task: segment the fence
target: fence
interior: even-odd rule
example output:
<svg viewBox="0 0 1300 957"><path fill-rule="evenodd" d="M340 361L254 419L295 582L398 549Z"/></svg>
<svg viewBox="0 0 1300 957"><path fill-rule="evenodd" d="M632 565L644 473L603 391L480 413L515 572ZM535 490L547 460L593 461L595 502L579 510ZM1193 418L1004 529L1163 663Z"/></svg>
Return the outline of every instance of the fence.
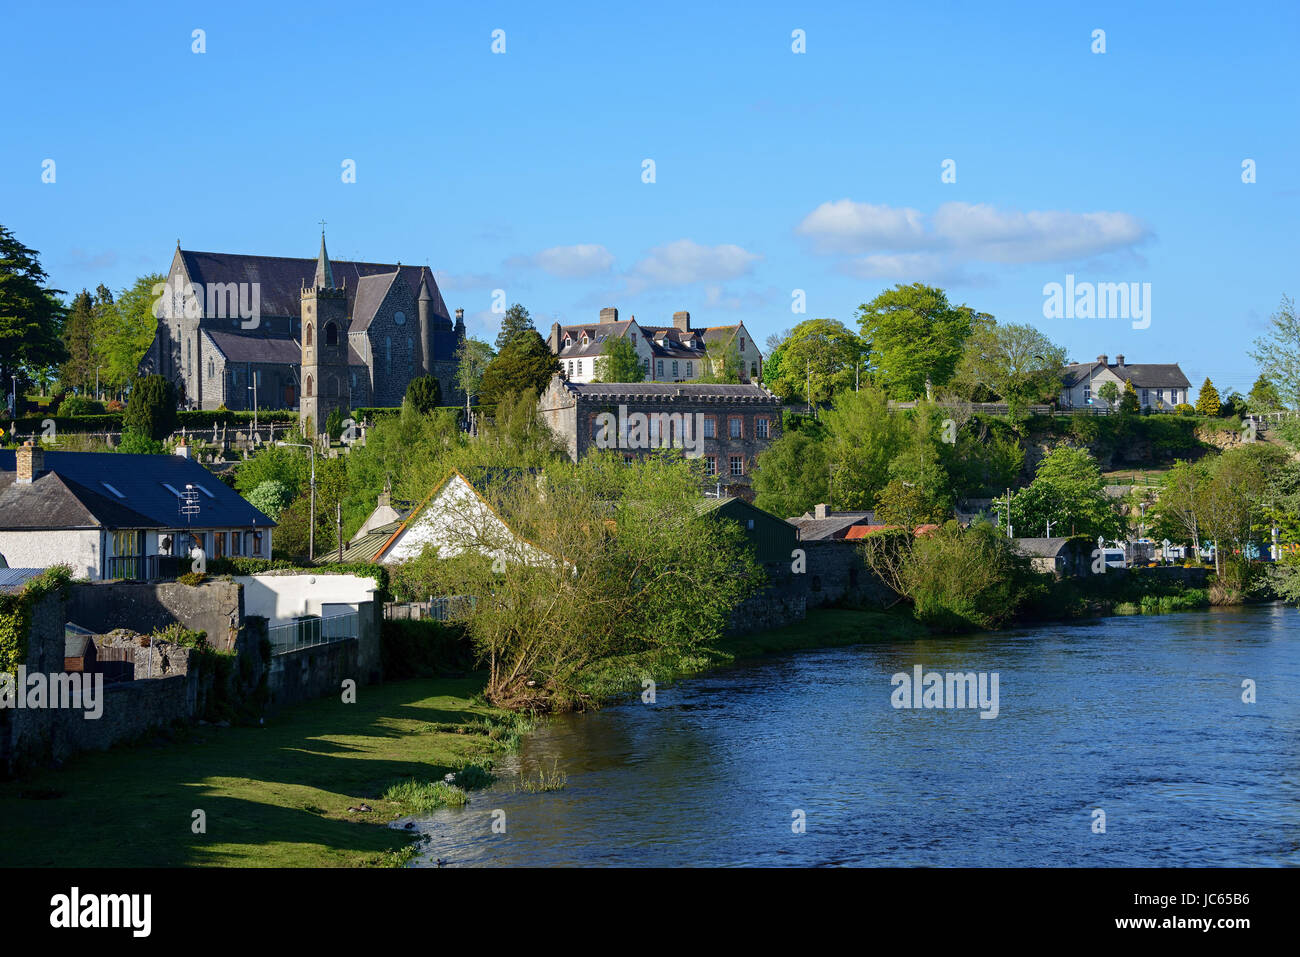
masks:
<svg viewBox="0 0 1300 957"><path fill-rule="evenodd" d="M329 617L305 616L283 623L268 626L268 636L272 649L272 655L279 655L301 649L359 637L359 613L353 612Z"/></svg>
<svg viewBox="0 0 1300 957"><path fill-rule="evenodd" d="M116 556L106 559L102 577L106 580L120 579L145 581L168 580L174 579L183 572L188 570L188 559L174 556L156 555Z"/></svg>
<svg viewBox="0 0 1300 957"><path fill-rule="evenodd" d="M431 620L440 621L459 620L469 616L476 604L476 596L444 596L432 598L425 602L385 603L383 613L386 620Z"/></svg>

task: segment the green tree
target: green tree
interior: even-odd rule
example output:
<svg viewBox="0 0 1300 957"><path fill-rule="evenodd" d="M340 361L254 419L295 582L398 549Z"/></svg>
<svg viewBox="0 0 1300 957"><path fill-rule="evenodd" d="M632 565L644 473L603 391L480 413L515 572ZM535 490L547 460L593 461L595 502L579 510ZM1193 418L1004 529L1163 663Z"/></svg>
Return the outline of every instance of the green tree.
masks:
<svg viewBox="0 0 1300 957"><path fill-rule="evenodd" d="M467 411L470 406L471 400L478 397L483 376L486 369L496 354L489 343L466 336L458 346L455 357L457 363L456 386L465 397Z"/></svg>
<svg viewBox="0 0 1300 957"><path fill-rule="evenodd" d="M601 355L596 361L596 382L621 383L635 383L644 381L644 370L635 348L626 337L608 337L604 344Z"/></svg>
<svg viewBox="0 0 1300 957"><path fill-rule="evenodd" d="M952 307L943 290L917 283L908 286L900 285L882 293L858 308L858 320L863 340L870 345L869 360L878 380L890 398L906 401L927 395L927 382L935 388L945 386L954 374L966 340L977 324L992 322L992 317L975 312L967 306Z"/></svg>
<svg viewBox="0 0 1300 957"><path fill-rule="evenodd" d="M972 400L978 400L981 389L1007 403L1014 419L1024 419L1029 405L1053 398L1060 392L1066 351L1030 324L997 325L988 321L975 324L964 345L951 385L954 390Z"/></svg>
<svg viewBox="0 0 1300 957"><path fill-rule="evenodd" d="M1118 385L1113 381L1107 380L1100 385L1097 389L1097 396L1105 401L1112 408L1120 397L1120 391Z"/></svg>
<svg viewBox="0 0 1300 957"><path fill-rule="evenodd" d="M890 480L890 464L904 443L905 422L890 411L885 393L874 386L864 386L858 392L840 392L822 418L826 431L826 447L831 475L831 487L828 502L838 509L871 509L874 505L876 495Z"/></svg>
<svg viewBox="0 0 1300 957"><path fill-rule="evenodd" d="M172 383L161 375L148 375L135 380L124 414L124 429L160 441L164 439L179 428L179 418L177 412L177 397Z"/></svg>
<svg viewBox="0 0 1300 957"><path fill-rule="evenodd" d="M1119 411L1122 416L1131 416L1140 413L1140 405L1138 396L1135 388L1131 380L1126 380L1122 397L1120 401Z"/></svg>
<svg viewBox="0 0 1300 957"><path fill-rule="evenodd" d="M528 332L536 332L534 325L528 310L522 305L517 302L508 307L503 316L500 329L496 340L496 351L501 352L508 345L521 335Z"/></svg>
<svg viewBox="0 0 1300 957"><path fill-rule="evenodd" d="M249 503L262 512L274 521L278 521L281 514L291 503L294 498L294 491L288 484L275 480L267 480L260 483L250 492L244 496Z"/></svg>
<svg viewBox="0 0 1300 957"><path fill-rule="evenodd" d="M816 504L830 502L829 463L825 446L821 438L801 430L783 430L767 449L758 454L751 478L756 495L755 505L781 517L793 517L812 510Z"/></svg>
<svg viewBox="0 0 1300 957"><path fill-rule="evenodd" d="M744 377L744 369L735 336L725 341L716 341L706 345L704 371L699 377L697 381L701 383L739 384Z"/></svg>
<svg viewBox="0 0 1300 957"><path fill-rule="evenodd" d="M547 387L552 376L559 372L559 362L536 330L529 330L520 334L501 350L484 371L480 386L480 403L495 404L506 394L531 390L539 394Z"/></svg>
<svg viewBox="0 0 1300 957"><path fill-rule="evenodd" d="M64 318L61 338L68 357L60 368L60 377L65 386L86 392L94 380L95 352L94 334L95 314L95 299L87 290L83 289L74 298Z"/></svg>
<svg viewBox="0 0 1300 957"><path fill-rule="evenodd" d="M1216 417L1221 413L1221 402L1219 394L1208 376L1200 388L1195 405L1195 411L1200 415Z"/></svg>
<svg viewBox="0 0 1300 957"><path fill-rule="evenodd" d="M1283 408L1282 400L1276 388L1268 378L1261 374L1254 383L1247 397L1246 402L1249 411L1253 413L1264 413L1279 410Z"/></svg>
<svg viewBox="0 0 1300 957"><path fill-rule="evenodd" d="M68 354L61 338L61 324L66 310L58 298L62 291L47 287L47 277L39 262L38 253L19 242L7 228L0 226L0 382L10 383L15 375L25 382L37 381L55 367L67 360ZM23 394L21 384L17 394Z"/></svg>
<svg viewBox="0 0 1300 957"><path fill-rule="evenodd" d="M1070 446L1057 446L1041 459L1032 483L1012 497L1010 519L1014 533L1020 537L1041 537L1047 535L1047 524L1050 519L1052 537L1079 535L1116 540L1124 531L1124 519L1104 492L1105 482L1097 462L1087 450ZM994 501L1005 522L1006 509L1004 500Z"/></svg>
<svg viewBox="0 0 1300 957"><path fill-rule="evenodd" d="M156 299L153 289L166 281L162 274L150 274L139 278L129 287L120 291L116 299L102 284L97 293L95 308L96 363L100 365L101 386L123 393L138 372L140 362L154 340L158 322L154 306Z"/></svg>
<svg viewBox="0 0 1300 957"><path fill-rule="evenodd" d="M787 402L799 399L817 404L830 401L837 392L855 387L854 374L864 352L862 341L839 321L832 319L810 319L798 324L765 362L765 381L768 388Z"/></svg>
<svg viewBox="0 0 1300 957"><path fill-rule="evenodd" d="M418 413L428 414L441 405L441 387L437 378L432 376L421 376L411 380L406 391L405 398Z"/></svg>
<svg viewBox="0 0 1300 957"><path fill-rule="evenodd" d="M1249 354L1258 364L1262 374L1276 384L1291 407L1300 407L1300 320L1296 313L1294 299L1283 295L1278 311L1270 317L1271 328L1268 334L1256 339Z"/></svg>

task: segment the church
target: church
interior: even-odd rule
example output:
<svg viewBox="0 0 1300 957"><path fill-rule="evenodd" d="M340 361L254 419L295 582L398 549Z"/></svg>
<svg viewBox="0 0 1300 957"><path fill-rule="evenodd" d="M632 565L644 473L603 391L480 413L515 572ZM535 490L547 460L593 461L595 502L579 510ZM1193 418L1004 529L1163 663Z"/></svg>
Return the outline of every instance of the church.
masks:
<svg viewBox="0 0 1300 957"><path fill-rule="evenodd" d="M427 267L329 260L323 230L319 253L315 260L182 250L178 241L164 289L154 305L158 323L154 340L140 365L141 374L160 374L174 382L184 408L246 410L297 409L319 432L331 410L400 405L411 379L430 374L439 380L444 405L459 404L455 383L456 351L466 335L462 309L457 309L454 324L431 272Z"/></svg>

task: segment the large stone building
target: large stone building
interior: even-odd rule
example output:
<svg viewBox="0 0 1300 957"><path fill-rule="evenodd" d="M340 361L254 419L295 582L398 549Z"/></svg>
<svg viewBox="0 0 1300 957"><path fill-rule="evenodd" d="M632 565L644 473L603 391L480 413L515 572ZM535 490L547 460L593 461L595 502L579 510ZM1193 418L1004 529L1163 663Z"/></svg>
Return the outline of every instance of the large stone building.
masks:
<svg viewBox="0 0 1300 957"><path fill-rule="evenodd" d="M755 459L781 432L781 403L778 397L757 384L644 383L574 383L557 374L539 399L539 411L550 428L561 438L574 462L595 449L608 449L629 458L669 447L681 448L688 457L703 457L707 476L728 494L752 500L750 475Z"/></svg>
<svg viewBox="0 0 1300 957"><path fill-rule="evenodd" d="M609 340L621 338L629 339L642 364L645 380L651 382L691 382L705 376L715 358L734 347L739 360L739 376L742 382L758 382L762 376L763 356L755 341L742 322L734 325L692 328L690 312L675 312L672 326L649 326L638 323L634 315L620 322L617 308L607 307L600 310L599 322L564 326L553 324L549 340L551 351L558 357L564 377L573 382L594 382L598 375L597 362Z"/></svg>
<svg viewBox="0 0 1300 957"><path fill-rule="evenodd" d="M440 382L444 404L457 404L454 355L465 334L463 310L457 310L454 324L428 267L329 260L323 233L316 260L187 251L178 244L156 312L159 318L155 338L141 363L140 372L161 374L174 382L186 407L208 409L298 409L320 427L331 407L398 406L412 378L433 374Z"/></svg>

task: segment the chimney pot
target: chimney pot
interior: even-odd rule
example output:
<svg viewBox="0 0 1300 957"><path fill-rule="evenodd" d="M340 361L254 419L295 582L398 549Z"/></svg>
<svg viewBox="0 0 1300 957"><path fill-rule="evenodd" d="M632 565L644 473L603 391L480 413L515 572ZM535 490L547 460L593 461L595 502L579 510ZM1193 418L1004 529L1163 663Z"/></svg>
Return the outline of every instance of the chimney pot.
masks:
<svg viewBox="0 0 1300 957"><path fill-rule="evenodd" d="M618 322L618 309L615 307L605 307L600 310L599 319L600 323L614 322Z"/></svg>
<svg viewBox="0 0 1300 957"><path fill-rule="evenodd" d="M1118 354L1116 358L1118 367L1125 367L1125 356L1122 354Z"/></svg>
<svg viewBox="0 0 1300 957"><path fill-rule="evenodd" d="M816 519L824 519L828 518L829 508L828 504L822 503L816 505L814 514Z"/></svg>
<svg viewBox="0 0 1300 957"><path fill-rule="evenodd" d="M1105 365L1109 365L1108 356L1104 354L1097 356L1098 363Z"/></svg>
<svg viewBox="0 0 1300 957"><path fill-rule="evenodd" d="M690 331L690 315L689 311L676 311L673 316L673 323L676 328L681 331L686 332Z"/></svg>

